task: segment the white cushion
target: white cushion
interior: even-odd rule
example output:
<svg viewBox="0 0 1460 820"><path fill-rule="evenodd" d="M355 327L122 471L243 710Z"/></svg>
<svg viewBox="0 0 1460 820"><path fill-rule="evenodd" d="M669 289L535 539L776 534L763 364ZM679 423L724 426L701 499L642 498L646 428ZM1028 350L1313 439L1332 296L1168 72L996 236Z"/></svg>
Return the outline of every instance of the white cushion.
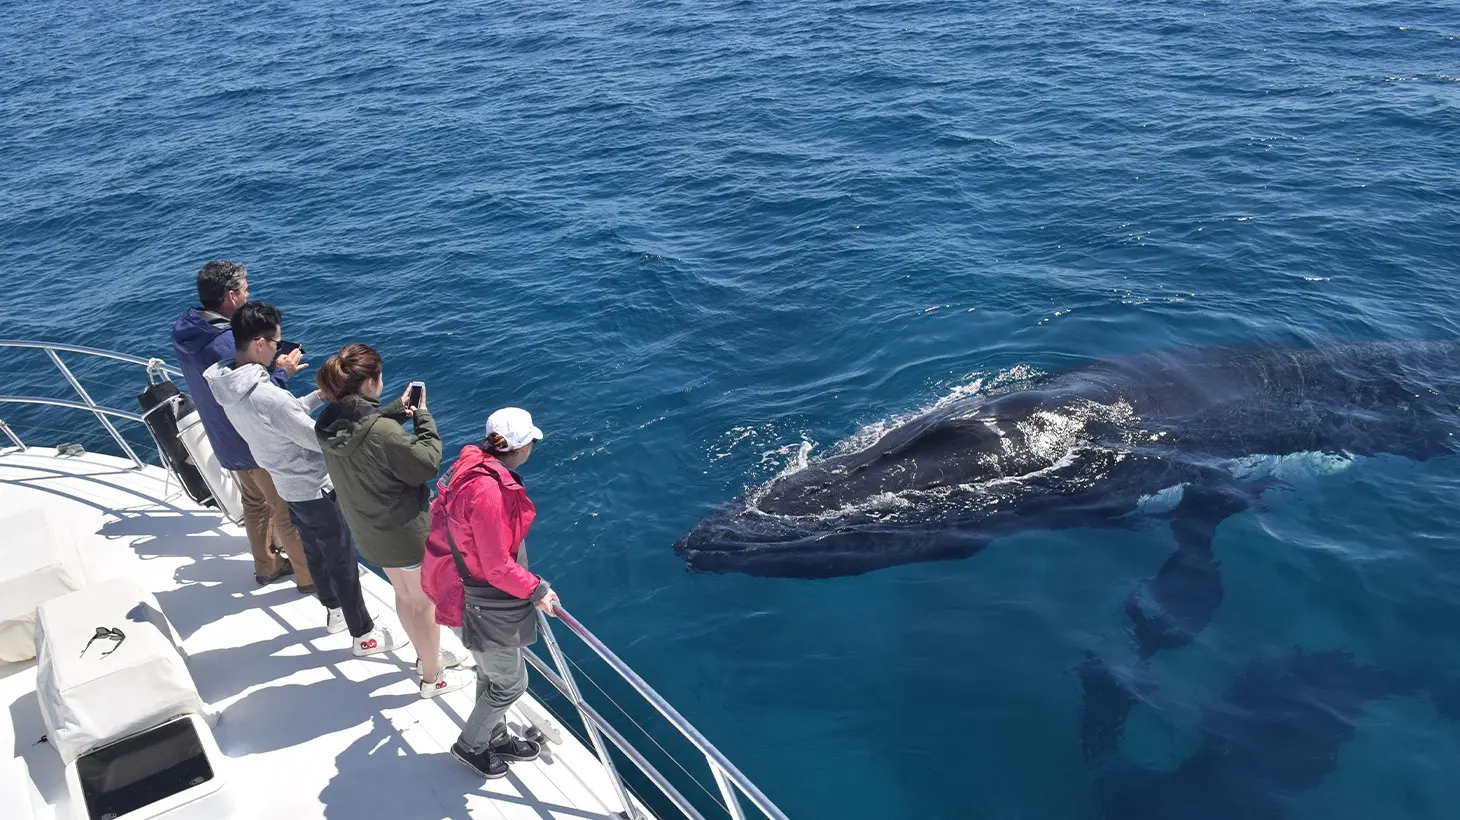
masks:
<svg viewBox="0 0 1460 820"><path fill-rule="evenodd" d="M194 411L178 421L178 436L210 489L224 517L236 524L243 524L244 518L241 490L232 472L223 468L219 462L203 427L200 415Z"/></svg>
<svg viewBox="0 0 1460 820"><path fill-rule="evenodd" d="M0 516L0 661L23 662L35 657L34 623L36 607L51 599L86 586L91 578L67 525L46 508L34 507Z"/></svg>
<svg viewBox="0 0 1460 820"><path fill-rule="evenodd" d="M207 713L179 649L177 636L154 597L126 579L116 579L54 599L39 607L36 625L37 657L37 696L50 741L66 764L101 746L154 727L182 715ZM120 629L126 638L118 642L108 638L92 640L98 627Z"/></svg>

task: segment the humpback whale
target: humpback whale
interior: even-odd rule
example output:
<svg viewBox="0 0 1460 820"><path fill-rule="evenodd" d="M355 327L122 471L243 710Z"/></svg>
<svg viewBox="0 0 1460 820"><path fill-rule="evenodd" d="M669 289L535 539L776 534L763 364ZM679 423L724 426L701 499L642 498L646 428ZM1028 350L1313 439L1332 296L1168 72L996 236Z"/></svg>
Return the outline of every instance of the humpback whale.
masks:
<svg viewBox="0 0 1460 820"><path fill-rule="evenodd" d="M1317 453L1342 458L1389 454L1420 461L1455 451L1460 427L1460 341L1356 343L1322 348L1181 348L1110 359L956 398L892 427L874 441L853 443L778 477L712 512L673 546L692 570L812 578L852 575L905 563L968 557L1000 537L1021 531L1100 526L1131 527L1152 511L1168 520L1176 548L1157 572L1126 603L1141 658L1184 644L1210 620L1223 595L1212 540L1221 520L1254 506L1261 492L1282 482L1257 468L1265 458Z"/></svg>
<svg viewBox="0 0 1460 820"><path fill-rule="evenodd" d="M1259 659L1248 664L1228 691L1225 700L1202 709L1197 725L1202 739L1193 752L1171 771L1152 772L1123 763L1115 754L1120 728L1134 698L1104 665L1090 658L1080 670L1086 697L1081 727L1086 756L1099 767L1097 794L1102 806L1101 816L1113 820L1224 820L1228 818L1282 820L1297 793L1316 787L1338 764L1339 751L1355 734L1355 725L1370 701L1428 694L1442 716L1452 721L1460 717L1454 684L1428 686L1417 676L1390 672L1362 665L1346 652L1294 650L1282 657ZM1115 723L1106 720L1111 714L1120 716Z"/></svg>

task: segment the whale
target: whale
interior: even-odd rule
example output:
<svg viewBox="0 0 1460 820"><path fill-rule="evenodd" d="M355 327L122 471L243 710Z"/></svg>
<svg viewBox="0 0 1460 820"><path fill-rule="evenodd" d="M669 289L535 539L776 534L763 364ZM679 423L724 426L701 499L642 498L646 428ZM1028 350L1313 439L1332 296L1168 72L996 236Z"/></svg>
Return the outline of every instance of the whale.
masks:
<svg viewBox="0 0 1460 820"><path fill-rule="evenodd" d="M1118 752L1125 715L1138 697L1113 671L1091 657L1079 669L1086 698L1082 714L1081 738L1087 760L1095 767L1100 816L1112 820L1223 820L1227 818L1286 819L1298 795L1319 786L1339 765L1340 753L1371 704L1388 699L1427 696L1444 719L1460 720L1460 692L1453 681L1410 672L1400 673L1365 665L1345 651L1292 649L1280 657L1261 657L1247 663L1219 701L1201 707L1193 727L1199 736L1191 753L1169 770L1155 772L1126 762Z"/></svg>
<svg viewBox="0 0 1460 820"><path fill-rule="evenodd" d="M1183 347L1090 361L1058 373L1033 375L953 397L872 435L838 446L712 510L672 546L691 570L809 579L854 575L915 562L968 558L999 539L1016 533L1088 527L1137 527L1152 521L1168 521L1174 549L1155 575L1130 594L1125 606L1141 659L1188 643L1209 621L1224 596L1213 540L1220 522L1257 505L1264 491L1289 485L1275 465L1291 459L1340 462L1386 454L1420 462L1455 452L1460 424L1460 341L1380 341L1326 346Z"/></svg>

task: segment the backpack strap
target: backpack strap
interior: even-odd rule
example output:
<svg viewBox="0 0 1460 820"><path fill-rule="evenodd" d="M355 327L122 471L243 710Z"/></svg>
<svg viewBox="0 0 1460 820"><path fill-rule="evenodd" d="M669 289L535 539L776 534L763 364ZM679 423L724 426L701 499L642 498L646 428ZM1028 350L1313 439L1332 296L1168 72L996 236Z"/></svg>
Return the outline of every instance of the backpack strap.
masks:
<svg viewBox="0 0 1460 820"><path fill-rule="evenodd" d="M452 533L449 510L442 509L445 516L445 528L448 544L452 552L454 564L465 586L491 587L488 582L478 579L471 575ZM456 479L456 473L460 466L460 460L453 467L451 472L443 481L443 487L449 490ZM484 471L500 484L500 478L491 470Z"/></svg>

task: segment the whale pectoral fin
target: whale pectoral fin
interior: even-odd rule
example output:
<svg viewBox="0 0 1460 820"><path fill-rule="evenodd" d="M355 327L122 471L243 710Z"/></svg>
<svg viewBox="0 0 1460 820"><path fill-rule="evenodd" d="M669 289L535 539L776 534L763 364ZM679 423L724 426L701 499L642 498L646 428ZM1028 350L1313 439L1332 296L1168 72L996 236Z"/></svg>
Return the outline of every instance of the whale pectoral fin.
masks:
<svg viewBox="0 0 1460 820"><path fill-rule="evenodd" d="M1126 720L1136 700L1122 682L1118 680L1107 665L1093 654L1087 653L1085 661L1081 664L1078 671L1083 696L1080 716L1082 751L1087 763L1097 763L1113 756L1119 745Z"/></svg>
<svg viewBox="0 0 1460 820"><path fill-rule="evenodd" d="M1212 544L1216 529L1222 520L1251 506L1255 498L1254 494L1227 486L1188 488L1178 506L1171 514L1171 528L1177 547L1153 577L1127 599L1125 609L1134 626L1135 638L1141 659L1149 658L1157 651L1185 646L1211 620L1223 596L1219 565L1213 554Z"/></svg>

